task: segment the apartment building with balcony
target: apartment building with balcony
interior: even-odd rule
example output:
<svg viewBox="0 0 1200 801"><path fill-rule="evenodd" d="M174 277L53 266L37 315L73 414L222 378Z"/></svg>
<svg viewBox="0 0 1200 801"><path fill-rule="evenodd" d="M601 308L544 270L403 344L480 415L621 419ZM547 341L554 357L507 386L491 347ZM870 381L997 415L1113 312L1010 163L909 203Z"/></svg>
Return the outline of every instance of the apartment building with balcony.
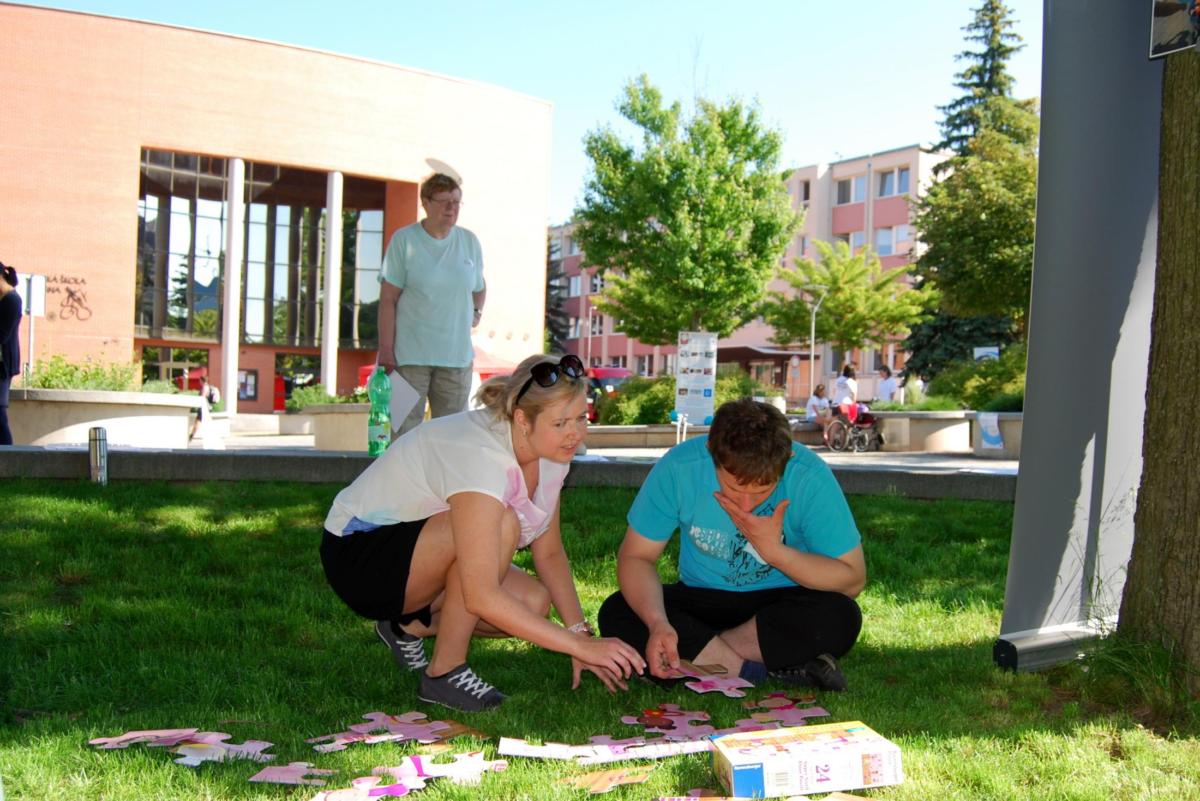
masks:
<svg viewBox="0 0 1200 801"><path fill-rule="evenodd" d="M805 166L791 172L785 182L793 207L804 216L804 222L789 244L780 267L789 265L799 258L816 259L815 241L846 241L853 249L872 247L886 269L909 263L918 247L911 224L911 201L931 183L935 166L948 158L948 154L927 152L915 144L829 163ZM875 370L882 364L901 371L906 357L897 341L884 346L841 354L819 341L813 350L806 341L782 346L771 341L775 330L760 319L752 321L718 342L718 359L720 364L737 364L761 382L781 388L791 404L806 400L811 382L831 384L846 359L858 365L861 396L870 398L875 386ZM622 365L641 375L670 374L674 369L675 346L649 346L620 333L618 323L594 307L593 298L603 290L603 280L588 265L574 235L574 224L550 227L551 245L560 248L567 287L566 310L570 320L567 348L592 365ZM771 282L770 289L786 290L789 284L778 278Z"/></svg>

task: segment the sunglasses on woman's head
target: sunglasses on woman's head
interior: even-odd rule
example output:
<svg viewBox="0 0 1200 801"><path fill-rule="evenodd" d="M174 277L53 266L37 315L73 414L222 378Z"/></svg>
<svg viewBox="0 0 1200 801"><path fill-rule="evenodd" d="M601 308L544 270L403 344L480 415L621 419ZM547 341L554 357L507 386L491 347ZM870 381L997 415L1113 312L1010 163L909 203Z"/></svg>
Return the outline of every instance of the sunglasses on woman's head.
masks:
<svg viewBox="0 0 1200 801"><path fill-rule="evenodd" d="M562 357L557 364L550 362L541 362L531 367L530 376L519 391L514 402L515 408L534 382L545 389L554 386L561 375L574 379L583 378L585 371L584 366L581 360L576 356L568 354Z"/></svg>

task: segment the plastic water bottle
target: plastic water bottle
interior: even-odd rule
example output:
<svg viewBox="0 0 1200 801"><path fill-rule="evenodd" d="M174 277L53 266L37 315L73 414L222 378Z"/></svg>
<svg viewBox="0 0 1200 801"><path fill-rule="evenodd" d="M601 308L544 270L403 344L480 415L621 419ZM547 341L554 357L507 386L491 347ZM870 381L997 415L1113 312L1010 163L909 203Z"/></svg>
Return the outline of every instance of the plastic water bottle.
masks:
<svg viewBox="0 0 1200 801"><path fill-rule="evenodd" d="M368 417L368 451L370 456L376 457L384 453L391 441L390 401L391 395L391 382L384 367L378 366L369 379L367 388L370 401L370 409Z"/></svg>

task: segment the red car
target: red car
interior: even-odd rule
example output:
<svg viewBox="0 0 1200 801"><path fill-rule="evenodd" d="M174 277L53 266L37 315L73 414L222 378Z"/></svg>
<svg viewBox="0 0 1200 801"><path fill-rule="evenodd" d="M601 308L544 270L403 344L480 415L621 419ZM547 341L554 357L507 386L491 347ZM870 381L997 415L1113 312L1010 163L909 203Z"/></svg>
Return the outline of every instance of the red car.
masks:
<svg viewBox="0 0 1200 801"><path fill-rule="evenodd" d="M633 375L631 371L622 367L592 367L587 369L587 376L589 384L588 397L588 414L589 422L596 423L598 416L598 400L603 397L611 397L617 395L621 385L627 381Z"/></svg>

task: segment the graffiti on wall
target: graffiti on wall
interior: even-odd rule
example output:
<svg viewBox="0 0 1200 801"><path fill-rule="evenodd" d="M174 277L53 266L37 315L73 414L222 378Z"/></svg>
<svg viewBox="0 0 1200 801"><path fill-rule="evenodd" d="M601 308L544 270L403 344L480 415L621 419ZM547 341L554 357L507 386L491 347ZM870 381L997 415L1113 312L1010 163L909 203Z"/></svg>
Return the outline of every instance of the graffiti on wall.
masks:
<svg viewBox="0 0 1200 801"><path fill-rule="evenodd" d="M80 276L60 273L56 275L48 275L46 283L47 307L47 318L53 319L87 321L93 315L87 300L87 278Z"/></svg>

